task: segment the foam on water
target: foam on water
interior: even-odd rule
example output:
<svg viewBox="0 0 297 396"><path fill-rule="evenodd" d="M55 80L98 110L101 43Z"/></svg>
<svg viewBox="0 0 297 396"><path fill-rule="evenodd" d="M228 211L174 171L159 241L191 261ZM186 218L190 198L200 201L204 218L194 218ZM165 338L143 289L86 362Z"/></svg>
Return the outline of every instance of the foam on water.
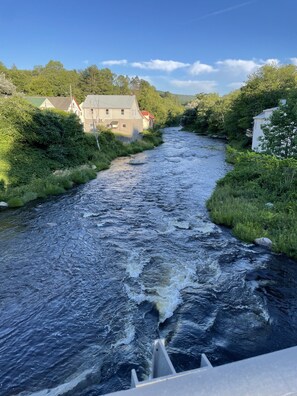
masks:
<svg viewBox="0 0 297 396"><path fill-rule="evenodd" d="M142 271L144 267L149 261L149 257L145 255L145 250L143 249L133 249L130 253L127 260L126 269L127 272L131 278L138 278Z"/></svg>
<svg viewBox="0 0 297 396"><path fill-rule="evenodd" d="M60 396L72 390L82 382L86 380L87 376L93 373L93 369L89 369L84 371L72 379L67 382L56 387L51 389L43 389L43 390L31 393L26 392L22 392L17 395L20 396Z"/></svg>
<svg viewBox="0 0 297 396"><path fill-rule="evenodd" d="M181 292L185 288L190 286L194 287L197 285L194 283L196 276L196 263L192 262L188 262L183 264L179 263L174 264L172 263L168 264L166 270L166 280L160 278L160 284L155 284L150 287L146 287L142 282L140 285L140 290L135 291L130 285L125 285L126 291L130 299L138 304L144 301L149 301L155 305L159 313L159 323L163 323L167 319L171 317L176 309L182 301Z"/></svg>
<svg viewBox="0 0 297 396"><path fill-rule="evenodd" d="M111 345L115 348L121 345L128 345L132 343L135 338L135 327L129 319L129 322L125 323L124 333L122 338L117 341L117 342Z"/></svg>

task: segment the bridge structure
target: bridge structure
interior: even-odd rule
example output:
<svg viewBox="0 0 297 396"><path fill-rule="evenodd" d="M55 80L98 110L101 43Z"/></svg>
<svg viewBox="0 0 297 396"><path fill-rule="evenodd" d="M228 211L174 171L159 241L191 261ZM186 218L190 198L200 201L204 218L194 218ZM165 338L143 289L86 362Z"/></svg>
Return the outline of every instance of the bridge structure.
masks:
<svg viewBox="0 0 297 396"><path fill-rule="evenodd" d="M279 351L266 354L217 367L213 367L205 354L201 354L201 358L200 367L196 369L179 373L176 372L166 350L165 345L163 340L157 340L154 342L151 374L148 380L143 381L139 381L135 369L131 373L131 389L110 394L114 396L207 396L289 396L297 395L297 346Z"/></svg>

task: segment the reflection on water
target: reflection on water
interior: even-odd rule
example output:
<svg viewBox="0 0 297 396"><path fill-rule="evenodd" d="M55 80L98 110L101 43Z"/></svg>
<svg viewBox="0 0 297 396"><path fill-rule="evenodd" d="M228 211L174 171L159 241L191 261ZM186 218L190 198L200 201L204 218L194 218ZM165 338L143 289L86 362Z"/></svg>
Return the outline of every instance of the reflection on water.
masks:
<svg viewBox="0 0 297 396"><path fill-rule="evenodd" d="M97 179L62 196L15 211L1 212L0 217L0 394L4 396L13 395L98 395L129 387L131 369L136 367L139 377L145 377L149 371L152 341L158 337L166 338L168 349L175 366L180 371L197 367L201 351L205 352L213 364L220 364L295 345L297 333L297 306L296 263L284 257L270 254L261 248L241 243L231 236L230 232L211 223L205 208L205 200L209 197L217 179L223 176L228 168L224 161L224 143L170 128L165 131L165 143L156 149L135 156L143 165L134 166L127 157L116 160L110 169L99 174Z"/></svg>

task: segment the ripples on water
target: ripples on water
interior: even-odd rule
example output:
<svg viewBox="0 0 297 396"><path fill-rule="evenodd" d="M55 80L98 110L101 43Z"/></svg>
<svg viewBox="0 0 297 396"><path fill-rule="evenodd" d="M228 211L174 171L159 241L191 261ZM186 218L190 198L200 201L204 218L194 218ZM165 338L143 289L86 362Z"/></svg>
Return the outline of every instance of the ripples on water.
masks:
<svg viewBox="0 0 297 396"><path fill-rule="evenodd" d="M165 143L156 149L136 156L145 164L136 167L129 164L130 158L122 158L115 161L110 169L99 174L97 179L63 196L19 210L0 213L0 394L4 396L13 395L55 396L59 395L86 396L99 395L129 387L131 369L136 368L139 376L145 377L149 372L152 340L163 336L169 344L167 348L177 370L185 370L198 367L201 352L206 353L214 365L220 364L295 345L297 333L296 326L297 276L296 263L283 257L270 254L260 248L241 243L231 236L230 232L211 223L205 208L205 200L209 197L217 179L223 176L228 168L224 161L224 143L170 128L165 131Z"/></svg>

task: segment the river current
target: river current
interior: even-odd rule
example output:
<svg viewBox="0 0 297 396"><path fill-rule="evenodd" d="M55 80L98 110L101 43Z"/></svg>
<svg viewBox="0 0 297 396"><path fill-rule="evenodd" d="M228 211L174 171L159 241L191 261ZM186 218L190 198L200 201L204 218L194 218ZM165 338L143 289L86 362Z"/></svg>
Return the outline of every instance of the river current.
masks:
<svg viewBox="0 0 297 396"><path fill-rule="evenodd" d="M232 236L229 230L215 225L210 221L205 205L215 186L216 181L228 171L223 142L180 131L176 128L167 128L164 133L165 143L156 149L134 156L142 165L132 165L128 157L115 160L110 169L99 173L96 179L63 195L16 210L0 212L0 396L41 396L95 396L130 387L130 370L135 367L139 377L145 378L149 373L153 339L165 338L169 354L177 371L199 367L200 353L205 353L214 366L295 345L297 341L297 264L282 255L275 255L259 247L242 243Z"/></svg>

